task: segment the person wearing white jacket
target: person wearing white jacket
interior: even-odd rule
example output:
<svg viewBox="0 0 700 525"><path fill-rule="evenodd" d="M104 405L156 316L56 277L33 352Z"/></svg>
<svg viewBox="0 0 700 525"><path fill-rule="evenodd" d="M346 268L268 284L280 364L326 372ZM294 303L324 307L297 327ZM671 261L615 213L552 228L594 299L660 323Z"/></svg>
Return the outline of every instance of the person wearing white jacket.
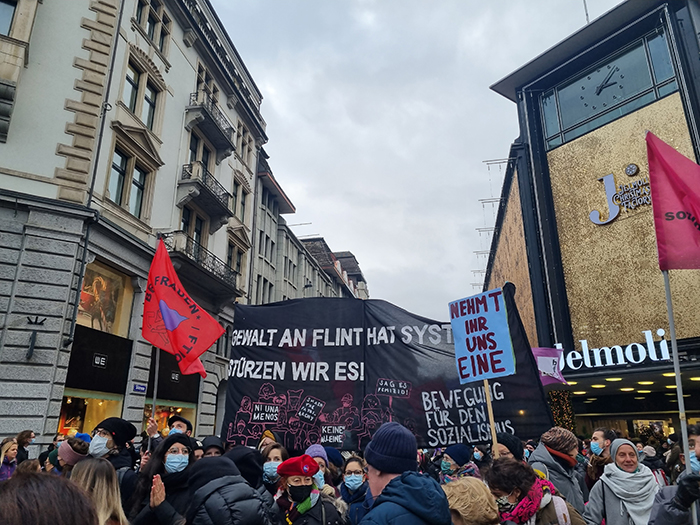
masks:
<svg viewBox="0 0 700 525"><path fill-rule="evenodd" d="M585 508L584 517L587 525L600 525L604 518L606 525L647 525L651 512L655 496L659 489L658 485L650 469L644 465L638 462L638 455L635 445L627 439L616 439L609 448L614 462L605 466L603 475L591 491L589 501Z"/></svg>

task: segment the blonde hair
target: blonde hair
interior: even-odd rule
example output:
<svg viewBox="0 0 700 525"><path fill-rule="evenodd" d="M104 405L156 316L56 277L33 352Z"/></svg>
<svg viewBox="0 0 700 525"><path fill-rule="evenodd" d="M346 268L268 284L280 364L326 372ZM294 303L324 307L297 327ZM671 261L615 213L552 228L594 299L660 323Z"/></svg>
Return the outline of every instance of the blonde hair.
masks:
<svg viewBox="0 0 700 525"><path fill-rule="evenodd" d="M458 514L466 525L496 525L500 524L498 509L493 495L482 481L473 477L465 477L441 486L447 497L450 510Z"/></svg>
<svg viewBox="0 0 700 525"><path fill-rule="evenodd" d="M118 478L115 470L111 463L103 458L85 460L76 464L72 471L70 480L83 489L89 496L96 508L99 524L103 525L111 520L117 522L121 525L128 525L128 521L122 509Z"/></svg>
<svg viewBox="0 0 700 525"><path fill-rule="evenodd" d="M4 460L4 458L7 452L14 446L18 446L14 438L10 437L11 438L5 438L0 444L0 465Z"/></svg>

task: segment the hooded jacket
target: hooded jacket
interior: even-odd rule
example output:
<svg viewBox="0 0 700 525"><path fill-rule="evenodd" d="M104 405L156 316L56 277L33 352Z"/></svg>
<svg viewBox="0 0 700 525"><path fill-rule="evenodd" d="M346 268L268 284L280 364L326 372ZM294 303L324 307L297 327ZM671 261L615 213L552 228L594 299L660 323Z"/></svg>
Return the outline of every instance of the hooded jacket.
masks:
<svg viewBox="0 0 700 525"><path fill-rule="evenodd" d="M577 474L575 466L566 468L559 462L554 459L543 443L540 443L533 453L530 456L528 462L533 468L543 473L546 477L555 487L560 494L582 515L584 511L584 499Z"/></svg>
<svg viewBox="0 0 700 525"><path fill-rule="evenodd" d="M420 474L412 471L407 471L390 481L376 499L373 506L361 521L362 525L382 524L403 525L451 525L451 518L447 498L437 482L429 476Z"/></svg>
<svg viewBox="0 0 700 525"><path fill-rule="evenodd" d="M256 490L251 487L242 476L226 476L210 482L195 492L192 498L190 508L187 514L187 523L193 525L271 525L267 505L263 502Z"/></svg>

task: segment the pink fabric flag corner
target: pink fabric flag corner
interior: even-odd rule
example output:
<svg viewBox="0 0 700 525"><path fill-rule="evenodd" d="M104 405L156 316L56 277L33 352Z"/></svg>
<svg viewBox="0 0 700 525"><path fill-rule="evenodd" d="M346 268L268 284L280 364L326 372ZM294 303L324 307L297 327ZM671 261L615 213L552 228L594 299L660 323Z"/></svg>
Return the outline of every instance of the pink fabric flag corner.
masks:
<svg viewBox="0 0 700 525"><path fill-rule="evenodd" d="M559 383L568 384L564 377L560 368L559 363L563 353L563 350L555 348L540 348L536 347L531 349L536 361L541 381L544 386L555 383Z"/></svg>
<svg viewBox="0 0 700 525"><path fill-rule="evenodd" d="M647 132L646 136L652 203L660 270L676 269L700 269L700 166L657 137L652 132Z"/></svg>

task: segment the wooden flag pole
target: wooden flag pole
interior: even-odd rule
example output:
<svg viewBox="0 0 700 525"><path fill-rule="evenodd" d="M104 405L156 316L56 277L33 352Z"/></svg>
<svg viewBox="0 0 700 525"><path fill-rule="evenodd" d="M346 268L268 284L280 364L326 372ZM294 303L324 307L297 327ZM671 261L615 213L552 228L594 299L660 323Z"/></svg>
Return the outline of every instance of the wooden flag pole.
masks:
<svg viewBox="0 0 700 525"><path fill-rule="evenodd" d="M498 442L497 442L495 422L488 380L484 378L484 386L490 425L491 430L492 444L492 449L494 458L497 459L499 458Z"/></svg>

